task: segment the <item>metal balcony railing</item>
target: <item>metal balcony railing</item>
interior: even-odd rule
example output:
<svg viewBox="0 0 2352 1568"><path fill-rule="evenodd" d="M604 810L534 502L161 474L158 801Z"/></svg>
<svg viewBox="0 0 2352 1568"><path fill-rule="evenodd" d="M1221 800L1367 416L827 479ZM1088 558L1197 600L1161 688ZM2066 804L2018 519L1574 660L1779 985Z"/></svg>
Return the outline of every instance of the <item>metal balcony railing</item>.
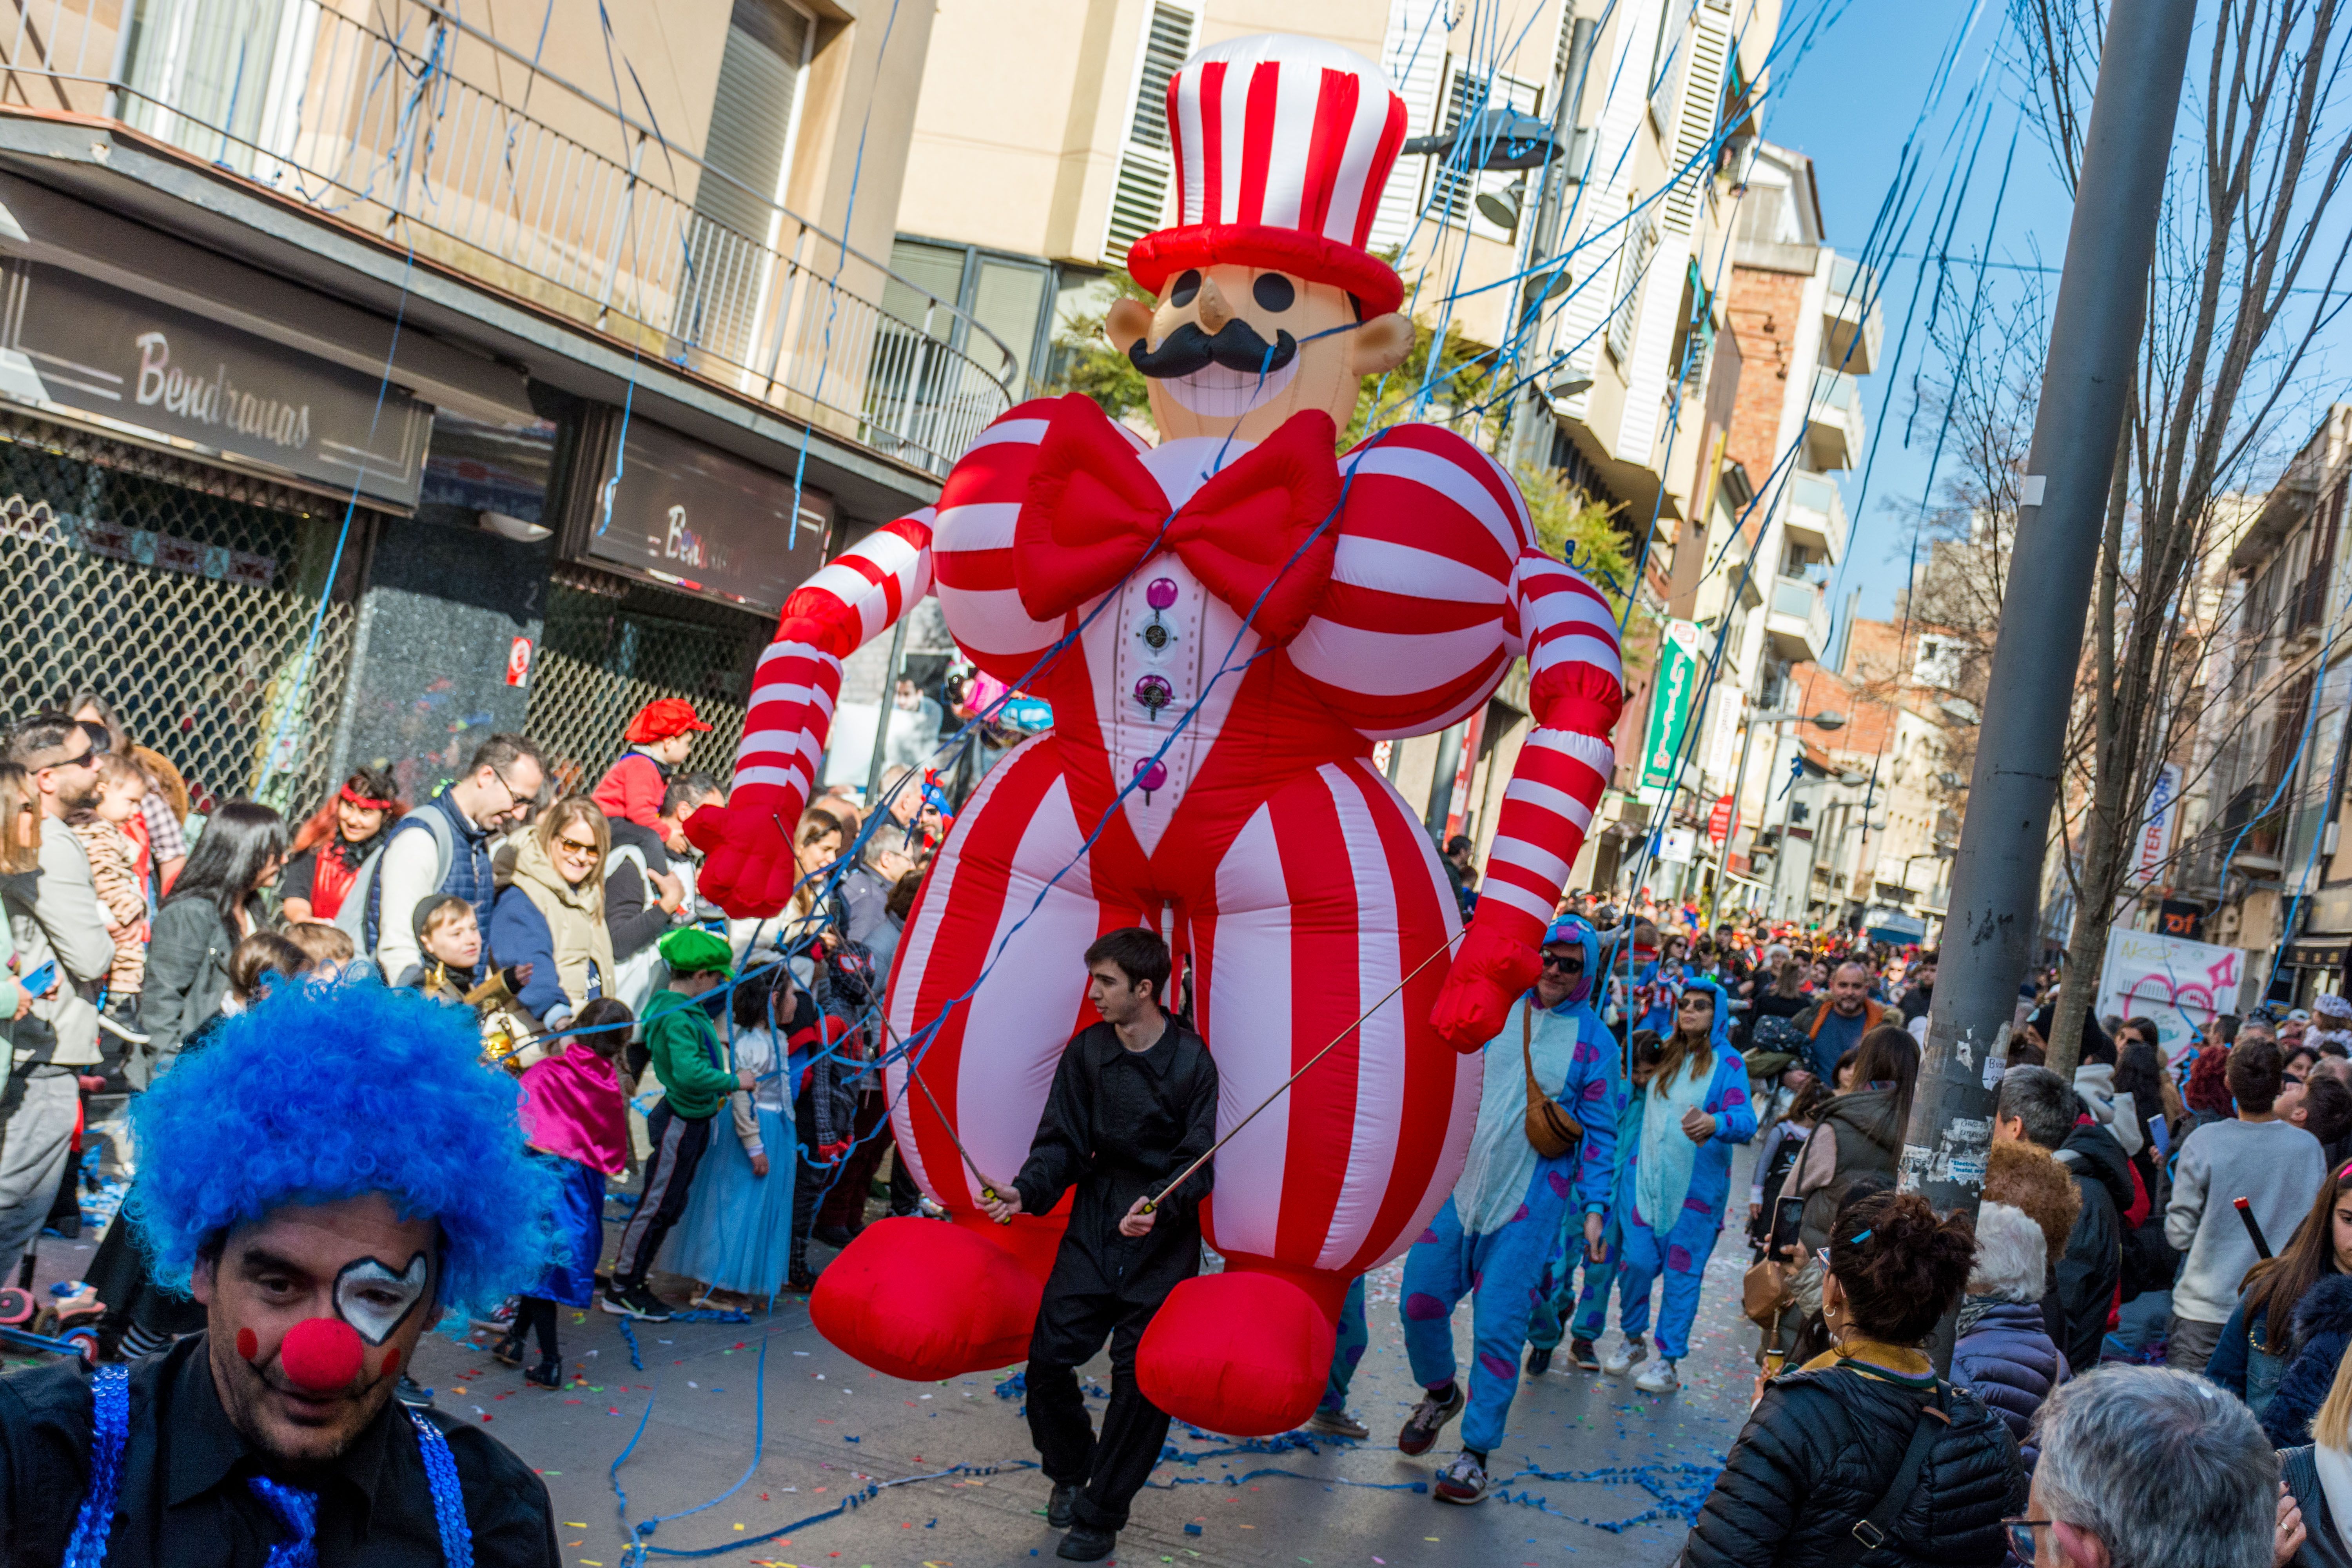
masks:
<svg viewBox="0 0 2352 1568"><path fill-rule="evenodd" d="M16 104L101 115L333 217L365 229L766 405L940 474L1009 403L1016 360L1007 346L961 310L698 157L609 100L572 84L429 0L379 0L356 16L310 0L24 0L13 23L0 17L0 70Z"/></svg>

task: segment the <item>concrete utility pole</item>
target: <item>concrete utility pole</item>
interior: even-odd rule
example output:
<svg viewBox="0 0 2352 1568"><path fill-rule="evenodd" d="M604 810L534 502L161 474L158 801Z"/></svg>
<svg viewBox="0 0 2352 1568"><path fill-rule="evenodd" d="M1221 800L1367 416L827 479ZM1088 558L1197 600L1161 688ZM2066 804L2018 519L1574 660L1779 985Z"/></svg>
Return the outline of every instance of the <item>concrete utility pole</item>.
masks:
<svg viewBox="0 0 2352 1568"><path fill-rule="evenodd" d="M2040 882L2114 459L2143 324L2145 293L2196 7L2195 0L2137 0L2112 6L2079 172L2077 191L2018 521L2016 560L2032 565L2009 576L1941 950L1928 1037L1902 1160L1903 1185L1923 1191L1939 1209L1979 1206L1999 1075L2006 1067L2008 1032L2036 938Z"/></svg>

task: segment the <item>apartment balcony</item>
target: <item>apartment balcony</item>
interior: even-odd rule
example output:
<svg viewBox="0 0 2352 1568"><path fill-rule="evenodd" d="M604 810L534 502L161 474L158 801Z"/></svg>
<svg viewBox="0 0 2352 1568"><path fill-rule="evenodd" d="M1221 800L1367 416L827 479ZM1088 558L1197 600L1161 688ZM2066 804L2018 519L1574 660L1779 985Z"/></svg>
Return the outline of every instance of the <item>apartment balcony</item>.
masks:
<svg viewBox="0 0 2352 1568"><path fill-rule="evenodd" d="M1870 268L1842 256L1832 259L1823 307L1822 362L1853 374L1868 374L1875 371L1885 330L1879 304L1879 281Z"/></svg>
<svg viewBox="0 0 2352 1568"><path fill-rule="evenodd" d="M1807 467L1818 472L1852 468L1859 462L1868 436L1860 383L1854 375L1823 366L1814 368L1805 432Z"/></svg>
<svg viewBox="0 0 2352 1568"><path fill-rule="evenodd" d="M386 0L354 16L309 0L236 7L193 0L54 0L33 25L0 29L0 58L17 83L16 102L113 121L216 173L243 178L325 221L362 232L611 341L634 359L661 363L919 469L942 474L987 423L1010 406L1016 359L988 330L946 300L707 163L666 133L427 0Z"/></svg>
<svg viewBox="0 0 2352 1568"><path fill-rule="evenodd" d="M1780 576L1775 579L1765 626L1774 657L1793 662L1820 661L1829 650L1829 614L1822 587L1801 578Z"/></svg>
<svg viewBox="0 0 2352 1568"><path fill-rule="evenodd" d="M1809 550L1822 552L1832 563L1843 557L1848 535L1848 523L1838 485L1825 474L1797 470L1790 474L1789 497L1783 514L1783 526L1790 537Z"/></svg>

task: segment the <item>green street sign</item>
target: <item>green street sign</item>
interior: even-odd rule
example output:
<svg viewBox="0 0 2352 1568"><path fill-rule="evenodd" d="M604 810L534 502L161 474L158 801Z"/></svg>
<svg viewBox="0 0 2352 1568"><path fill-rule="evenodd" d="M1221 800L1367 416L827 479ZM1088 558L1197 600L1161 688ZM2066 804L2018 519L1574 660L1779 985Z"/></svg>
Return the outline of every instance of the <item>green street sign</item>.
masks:
<svg viewBox="0 0 2352 1568"><path fill-rule="evenodd" d="M1661 638L1658 668L1646 733L1639 784L1644 789L1670 787L1678 777L1700 678L1699 629L1693 621L1667 621Z"/></svg>

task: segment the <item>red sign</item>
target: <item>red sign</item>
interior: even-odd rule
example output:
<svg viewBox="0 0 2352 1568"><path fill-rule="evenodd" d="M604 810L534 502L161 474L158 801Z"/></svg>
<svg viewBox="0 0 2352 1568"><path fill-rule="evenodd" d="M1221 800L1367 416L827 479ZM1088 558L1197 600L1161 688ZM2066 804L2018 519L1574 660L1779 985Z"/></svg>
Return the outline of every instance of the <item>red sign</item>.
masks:
<svg viewBox="0 0 2352 1568"><path fill-rule="evenodd" d="M1707 831L1710 842L1719 845L1724 843L1735 828L1735 805L1732 795L1727 794L1717 800L1710 815Z"/></svg>
<svg viewBox="0 0 2352 1568"><path fill-rule="evenodd" d="M531 639L517 636L511 644L506 669L506 684L514 687L526 686L530 668L532 650Z"/></svg>

